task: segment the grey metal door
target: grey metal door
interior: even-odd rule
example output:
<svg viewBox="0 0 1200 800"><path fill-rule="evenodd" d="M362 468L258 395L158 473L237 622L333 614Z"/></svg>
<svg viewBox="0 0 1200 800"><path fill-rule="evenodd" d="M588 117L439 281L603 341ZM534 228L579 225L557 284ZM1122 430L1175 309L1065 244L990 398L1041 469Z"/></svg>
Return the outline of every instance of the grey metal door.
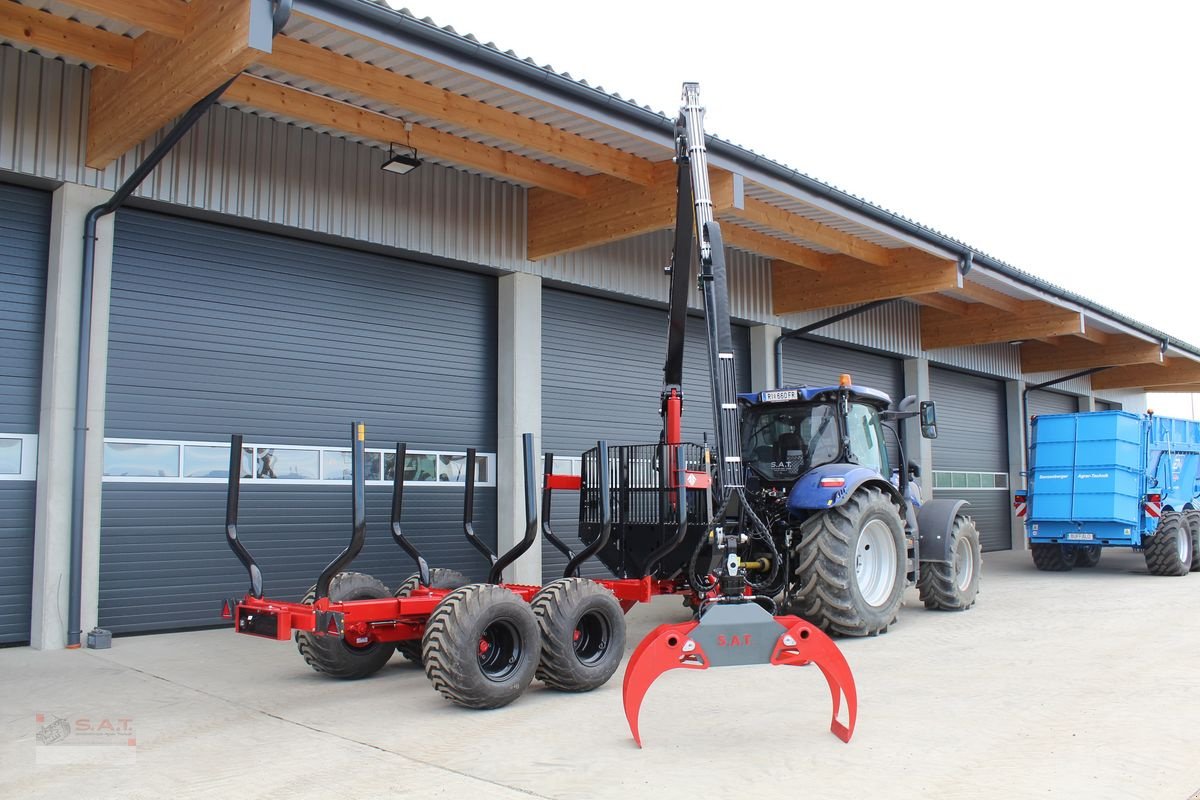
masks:
<svg viewBox="0 0 1200 800"><path fill-rule="evenodd" d="M1034 390L1027 393L1027 410L1029 416L1056 414L1076 413L1079 409L1077 398L1074 396L1047 390Z"/></svg>
<svg viewBox="0 0 1200 800"><path fill-rule="evenodd" d="M543 294L542 413L543 450L553 452L557 458L575 458L604 438L611 444L657 443L662 429L659 401L666 344L666 311L548 288ZM683 433L686 440L698 442L713 429L707 346L703 319L689 317L685 348ZM557 492L551 518L554 529L577 548L578 493ZM734 326L735 361L740 391L749 391L749 331L741 326ZM552 547L543 542L543 575L548 579L560 577L567 560ZM607 570L593 559L584 571L590 575L607 575Z"/></svg>
<svg viewBox="0 0 1200 800"><path fill-rule="evenodd" d="M348 447L352 419L367 422L367 446L389 450L401 439L412 449L461 453L471 446L496 451L496 287L490 277L269 234L141 211L123 211L117 216L107 394L107 453L102 515L100 623L117 632L214 625L221 598L244 591L246 580L223 537L224 479L229 433L244 433L247 442L271 446L254 454L256 479L243 483L241 535L264 569L268 595L298 599L349 538L350 489L336 460L338 456L316 448ZM414 463L414 480L429 478L429 485L407 489L403 523L432 564L482 576L485 564L461 537L462 484L444 483L437 455ZM382 480L367 488L368 544L351 569L373 574L394 588L414 568L388 535L389 489ZM476 530L495 541L495 489L480 488L476 498ZM180 442L221 443L225 449L198 450L185 443L181 470L168 463ZM314 454L336 462L314 480ZM154 451L112 439L133 439L161 443ZM157 476L136 459L159 463ZM189 468L189 453L203 466Z"/></svg>
<svg viewBox="0 0 1200 800"><path fill-rule="evenodd" d="M933 367L930 371L931 396L937 404L939 437L933 441L934 496L964 499L971 503L966 512L975 519L984 550L1003 550L1011 548L1012 525L1008 480L1007 405L1004 385L1001 381Z"/></svg>
<svg viewBox="0 0 1200 800"><path fill-rule="evenodd" d="M39 416L45 296L51 196L46 192L0 183L0 299L0 420L0 644L28 642L30 637L34 515L36 487L32 466L35 462Z"/></svg>

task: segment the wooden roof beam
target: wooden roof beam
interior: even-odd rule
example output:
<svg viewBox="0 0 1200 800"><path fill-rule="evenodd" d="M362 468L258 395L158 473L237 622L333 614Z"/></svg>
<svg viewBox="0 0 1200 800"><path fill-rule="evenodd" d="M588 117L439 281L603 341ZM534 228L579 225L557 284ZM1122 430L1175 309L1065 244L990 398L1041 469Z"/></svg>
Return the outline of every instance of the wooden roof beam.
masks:
<svg viewBox="0 0 1200 800"><path fill-rule="evenodd" d="M1148 386L1144 387L1145 392L1168 393L1200 393L1200 382L1195 383L1160 386Z"/></svg>
<svg viewBox="0 0 1200 800"><path fill-rule="evenodd" d="M68 0L70 5L80 9L85 10L178 40L185 36L185 24L188 7L185 0Z"/></svg>
<svg viewBox="0 0 1200 800"><path fill-rule="evenodd" d="M133 66L135 40L88 26L78 22L12 2L2 2L0 6L0 37L113 70L127 71Z"/></svg>
<svg viewBox="0 0 1200 800"><path fill-rule="evenodd" d="M787 265L799 270L823 272L829 268L829 256L816 251L723 219L720 223L724 241L727 245L758 254L767 258L773 259L774 263Z"/></svg>
<svg viewBox="0 0 1200 800"><path fill-rule="evenodd" d="M250 64L270 47L270 5L248 0L194 0L187 6L182 38L178 39L148 31L134 41L132 67L124 73L108 69L93 70L89 102L86 164L99 170L151 135Z"/></svg>
<svg viewBox="0 0 1200 800"><path fill-rule="evenodd" d="M910 296L960 288L963 280L956 263L912 251L906 254L909 264L902 269L881 269L863 264L845 256L835 256L828 260L829 269L821 273L812 273L777 261L772 264L772 293L774 314L782 314Z"/></svg>
<svg viewBox="0 0 1200 800"><path fill-rule="evenodd" d="M966 279L958 292L982 304L1012 312L1018 312L1022 307L1022 300Z"/></svg>
<svg viewBox="0 0 1200 800"><path fill-rule="evenodd" d="M1200 383L1200 363L1183 358L1167 358L1161 365L1153 364L1145 364L1117 367L1099 372L1091 376L1092 388L1096 390L1153 387L1159 392L1165 386Z"/></svg>
<svg viewBox="0 0 1200 800"><path fill-rule="evenodd" d="M1062 336L1083 331L1083 313L1035 301L1025 301L1017 313L995 308L980 303L969 304L964 314L958 315L927 307L921 309L920 323L922 347L927 350L951 347L978 345L1019 340L1023 341L1044 336Z"/></svg>
<svg viewBox="0 0 1200 800"><path fill-rule="evenodd" d="M1095 367L1140 364L1162 364L1163 358L1159 344L1125 336L1113 338L1108 344L1101 345L1076 337L1063 337L1056 340L1053 346L1041 342L1027 341L1020 346L1021 370L1026 373L1059 370L1085 370Z"/></svg>
<svg viewBox="0 0 1200 800"><path fill-rule="evenodd" d="M317 125L383 142L405 142L423 152L497 176L543 187L556 193L578 198L588 196L590 185L587 177L521 156L417 125L408 130L403 120L250 75L241 75L222 96L222 100L302 119Z"/></svg>
<svg viewBox="0 0 1200 800"><path fill-rule="evenodd" d="M259 60L261 65L398 106L408 111L469 128L478 133L542 152L595 171L648 187L656 180L655 163L586 138L464 96L296 39L281 36L276 38L272 53Z"/></svg>
<svg viewBox="0 0 1200 800"><path fill-rule="evenodd" d="M744 220L758 224L853 257L869 264L884 267L894 266L893 256L894 251L858 238L852 235L751 197L746 197L743 208L730 210L732 214Z"/></svg>

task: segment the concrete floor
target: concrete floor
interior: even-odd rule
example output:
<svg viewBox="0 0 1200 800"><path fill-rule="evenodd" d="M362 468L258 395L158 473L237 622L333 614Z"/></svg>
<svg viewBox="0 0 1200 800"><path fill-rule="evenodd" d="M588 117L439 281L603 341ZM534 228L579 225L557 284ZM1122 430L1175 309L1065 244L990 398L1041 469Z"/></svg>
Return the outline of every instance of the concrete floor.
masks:
<svg viewBox="0 0 1200 800"><path fill-rule="evenodd" d="M988 555L977 608L961 614L926 612L911 594L898 626L881 638L840 642L855 673L860 699L858 731L847 746L828 733L828 692L816 669L756 667L670 673L652 688L641 713L644 750L635 748L621 710L620 675L592 694L573 696L534 687L512 706L487 713L453 708L432 690L422 672L397 657L374 679L344 683L323 678L306 667L292 645L252 639L221 630L117 639L109 651L38 652L23 648L0 650L0 797L159 798L170 797L547 798L775 796L858 798L1189 798L1200 789L1200 577L1150 578L1139 555L1106 552L1100 568L1063 574L1038 573L1022 552ZM37 714L70 722L130 719L136 745L112 735L110 746L61 750L91 756L99 763L54 765L59 748L87 740L76 733L61 745L36 746ZM654 624L685 619L677 600L664 598L629 614L631 648Z"/></svg>

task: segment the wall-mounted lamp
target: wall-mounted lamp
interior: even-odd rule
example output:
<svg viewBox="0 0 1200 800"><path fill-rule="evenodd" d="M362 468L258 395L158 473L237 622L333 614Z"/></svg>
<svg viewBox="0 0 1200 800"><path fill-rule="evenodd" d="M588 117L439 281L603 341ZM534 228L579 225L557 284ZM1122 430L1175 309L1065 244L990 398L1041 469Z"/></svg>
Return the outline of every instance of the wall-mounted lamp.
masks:
<svg viewBox="0 0 1200 800"><path fill-rule="evenodd" d="M417 155L416 149L406 145L399 145L392 143L389 148L388 158L381 166L382 170L398 174L407 174L423 164Z"/></svg>

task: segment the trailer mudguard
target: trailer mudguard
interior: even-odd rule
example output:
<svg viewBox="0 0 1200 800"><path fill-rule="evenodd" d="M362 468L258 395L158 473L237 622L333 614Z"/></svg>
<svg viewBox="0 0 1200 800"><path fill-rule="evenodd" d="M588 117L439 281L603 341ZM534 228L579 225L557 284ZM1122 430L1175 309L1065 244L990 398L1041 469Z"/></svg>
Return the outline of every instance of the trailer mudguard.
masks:
<svg viewBox="0 0 1200 800"><path fill-rule="evenodd" d="M876 470L854 464L838 463L816 467L796 481L788 495L788 510L797 514L840 506L859 488L869 482L886 492L903 508L904 503L898 489L889 482Z"/></svg>
<svg viewBox="0 0 1200 800"><path fill-rule="evenodd" d="M919 532L920 558L921 562L934 562L947 563L951 562L950 535L956 517L961 507L969 504L966 500L932 499L924 503L918 511L917 518Z"/></svg>

